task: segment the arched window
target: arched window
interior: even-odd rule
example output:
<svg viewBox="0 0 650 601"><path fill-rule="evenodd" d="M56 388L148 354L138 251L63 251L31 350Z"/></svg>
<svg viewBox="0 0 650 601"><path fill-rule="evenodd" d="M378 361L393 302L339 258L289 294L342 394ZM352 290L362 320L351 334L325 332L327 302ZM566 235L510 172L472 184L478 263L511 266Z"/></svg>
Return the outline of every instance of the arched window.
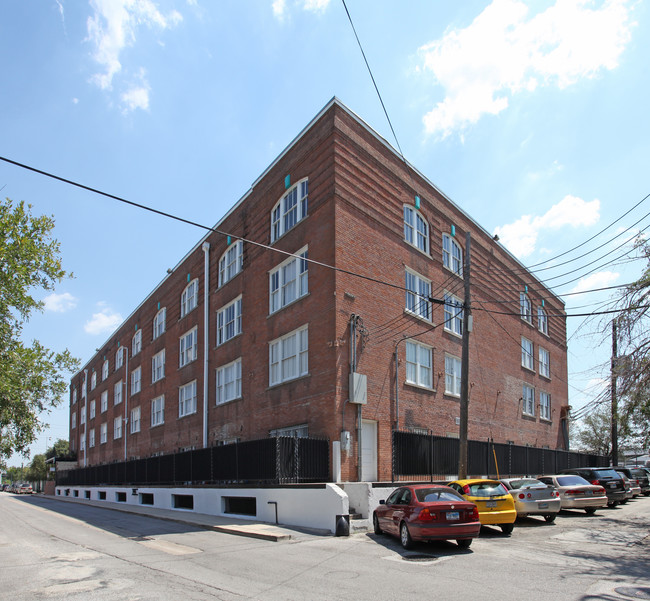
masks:
<svg viewBox="0 0 650 601"><path fill-rule="evenodd" d="M274 207L271 213L271 242L273 243L307 216L308 204L308 179L303 179L286 192Z"/></svg>
<svg viewBox="0 0 650 601"><path fill-rule="evenodd" d="M165 332L166 328L166 308L164 307L160 309L154 318L153 323L153 339L157 338Z"/></svg>
<svg viewBox="0 0 650 601"><path fill-rule="evenodd" d="M548 335L548 321L547 314L543 307L539 306L537 312L538 324L538 328L540 332L545 333L543 334Z"/></svg>
<svg viewBox="0 0 650 601"><path fill-rule="evenodd" d="M442 250L443 266L460 276L462 276L463 270L463 263L462 250L460 246L452 236L448 234L443 234L442 239Z"/></svg>
<svg viewBox="0 0 650 601"><path fill-rule="evenodd" d="M414 246L425 253L429 254L429 227L428 223L417 210L408 205L404 205L404 237L405 241Z"/></svg>
<svg viewBox="0 0 650 601"><path fill-rule="evenodd" d="M243 244L242 240L238 240L228 248L219 260L219 287L221 287L241 271L243 266Z"/></svg>
<svg viewBox="0 0 650 601"><path fill-rule="evenodd" d="M520 295L520 310L521 318L529 323L532 323L532 312L531 303L529 298L527 294L522 292Z"/></svg>
<svg viewBox="0 0 650 601"><path fill-rule="evenodd" d="M194 279L185 288L181 296L181 317L186 315L195 308L198 306L198 279Z"/></svg>

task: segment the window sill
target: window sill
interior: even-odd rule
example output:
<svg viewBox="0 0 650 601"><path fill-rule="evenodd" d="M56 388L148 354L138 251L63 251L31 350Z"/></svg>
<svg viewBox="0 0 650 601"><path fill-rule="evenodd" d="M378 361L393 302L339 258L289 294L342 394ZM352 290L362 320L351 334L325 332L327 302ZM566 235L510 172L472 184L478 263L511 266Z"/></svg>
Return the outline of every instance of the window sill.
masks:
<svg viewBox="0 0 650 601"><path fill-rule="evenodd" d="M522 418L533 421L537 421L535 415L522 412Z"/></svg>
<svg viewBox="0 0 650 601"><path fill-rule="evenodd" d="M284 310L296 304L302 300L310 296L311 292L308 292L297 298L272 312L267 315L267 319L268 319L280 313Z"/></svg>
<svg viewBox="0 0 650 601"><path fill-rule="evenodd" d="M444 393L445 398L446 397L448 397L456 400L460 400L461 396L460 394L450 393L446 391Z"/></svg>
<svg viewBox="0 0 650 601"><path fill-rule="evenodd" d="M459 334L449 329L445 328L444 327L443 331L448 334L454 338L459 339L457 340L462 340L462 334Z"/></svg>
<svg viewBox="0 0 650 601"><path fill-rule="evenodd" d="M424 322L430 325L434 325L433 321L432 320L422 316L409 310L405 308L404 307L403 313L414 318Z"/></svg>
<svg viewBox="0 0 650 601"><path fill-rule="evenodd" d="M422 250L421 248L405 239L403 239L404 243L409 247L417 251L425 256L430 259L432 259L430 252Z"/></svg>
<svg viewBox="0 0 650 601"><path fill-rule="evenodd" d="M242 396L235 398L220 402L221 403L217 402L214 407L220 407L229 405L243 400Z"/></svg>
<svg viewBox="0 0 650 601"><path fill-rule="evenodd" d="M550 375L546 375L541 373L539 373L539 376L545 380L550 382L551 381L551 377Z"/></svg>
<svg viewBox="0 0 650 601"><path fill-rule="evenodd" d="M451 268L443 264L443 269L452 274L456 276L461 279L463 279L463 277L462 273L463 272L459 273L455 271Z"/></svg>
<svg viewBox="0 0 650 601"><path fill-rule="evenodd" d="M536 374L536 372L534 369L522 364L521 367L523 369L533 374Z"/></svg>
<svg viewBox="0 0 650 601"><path fill-rule="evenodd" d="M215 347L214 346L214 350L221 348L225 345L234 340L242 336L244 332L239 332L231 338L220 343L217 343Z"/></svg>
<svg viewBox="0 0 650 601"><path fill-rule="evenodd" d="M432 393L436 393L436 388L426 386L411 382L405 380L404 385L425 392Z"/></svg>
<svg viewBox="0 0 650 601"><path fill-rule="evenodd" d="M552 419L541 417L540 418L540 422L543 422L549 425L553 424Z"/></svg>
<svg viewBox="0 0 650 601"><path fill-rule="evenodd" d="M270 384L266 389L267 391L275 389L285 385L300 381L311 377L311 373L307 373L307 374L291 379L280 382L274 384Z"/></svg>

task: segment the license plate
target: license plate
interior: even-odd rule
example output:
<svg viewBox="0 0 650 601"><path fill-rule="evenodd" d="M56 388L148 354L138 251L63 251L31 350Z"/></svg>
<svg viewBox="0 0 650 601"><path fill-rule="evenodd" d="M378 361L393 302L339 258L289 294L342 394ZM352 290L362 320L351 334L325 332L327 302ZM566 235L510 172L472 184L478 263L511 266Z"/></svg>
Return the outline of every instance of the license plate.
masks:
<svg viewBox="0 0 650 601"><path fill-rule="evenodd" d="M447 512L446 515L448 521L460 520L459 519L459 512Z"/></svg>
<svg viewBox="0 0 650 601"><path fill-rule="evenodd" d="M538 505L539 509L544 509L548 508L548 503L546 502L540 502Z"/></svg>
<svg viewBox="0 0 650 601"><path fill-rule="evenodd" d="M585 491L585 496L591 496L593 495L593 491Z"/></svg>
<svg viewBox="0 0 650 601"><path fill-rule="evenodd" d="M612 483L614 482L610 483L607 485L611 488L615 488L617 487L616 483Z"/></svg>
<svg viewBox="0 0 650 601"><path fill-rule="evenodd" d="M495 501L486 501L486 507L491 508L496 508L497 506L497 502Z"/></svg>

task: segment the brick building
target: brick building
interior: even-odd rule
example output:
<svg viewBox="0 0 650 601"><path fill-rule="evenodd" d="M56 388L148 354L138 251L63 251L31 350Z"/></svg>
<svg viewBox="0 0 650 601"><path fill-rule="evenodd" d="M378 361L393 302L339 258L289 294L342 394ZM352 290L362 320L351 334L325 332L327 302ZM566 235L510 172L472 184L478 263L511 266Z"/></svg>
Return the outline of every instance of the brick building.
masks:
<svg viewBox="0 0 650 601"><path fill-rule="evenodd" d="M397 428L458 437L462 324L463 264L467 231L471 236L470 263L473 325L470 336L468 438L566 449L564 430L567 406L566 326L563 303L471 218L398 155L389 144L334 98L274 161L222 220L179 262L71 380L70 445L84 466L287 433L340 439L342 480L387 480L391 472L391 430ZM366 379L366 404L353 403L364 391L350 395L351 366ZM362 439L361 467L357 443Z"/></svg>

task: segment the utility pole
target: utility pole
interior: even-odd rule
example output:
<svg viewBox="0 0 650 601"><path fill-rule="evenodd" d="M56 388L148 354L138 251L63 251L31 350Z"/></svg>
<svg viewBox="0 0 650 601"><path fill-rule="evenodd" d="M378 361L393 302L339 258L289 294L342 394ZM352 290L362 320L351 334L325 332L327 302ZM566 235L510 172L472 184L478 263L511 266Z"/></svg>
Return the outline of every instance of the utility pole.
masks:
<svg viewBox="0 0 650 601"><path fill-rule="evenodd" d="M469 339L471 310L470 287L470 253L471 237L470 232L466 232L465 258L463 270L464 288L463 319L461 370L460 422L459 433L459 458L458 475L459 479L467 478L468 422L469 368Z"/></svg>
<svg viewBox="0 0 650 601"><path fill-rule="evenodd" d="M615 318L612 323L612 348L611 371L611 431L612 453L612 466L618 466L618 435L617 412L617 326L617 322Z"/></svg>

